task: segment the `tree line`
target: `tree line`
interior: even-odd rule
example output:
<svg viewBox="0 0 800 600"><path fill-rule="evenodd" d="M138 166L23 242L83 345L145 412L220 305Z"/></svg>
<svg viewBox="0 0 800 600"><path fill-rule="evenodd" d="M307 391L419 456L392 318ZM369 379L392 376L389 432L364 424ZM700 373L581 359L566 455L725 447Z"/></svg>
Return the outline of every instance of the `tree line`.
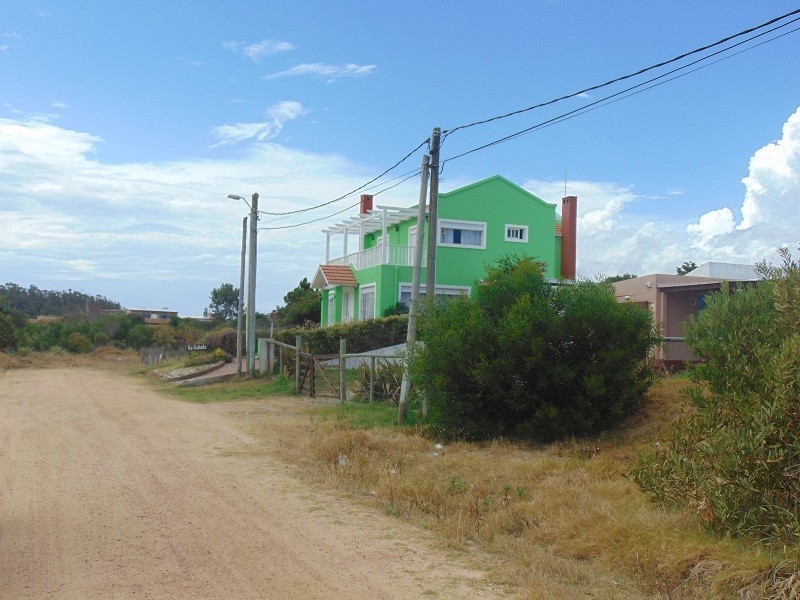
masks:
<svg viewBox="0 0 800 600"><path fill-rule="evenodd" d="M72 313L92 313L107 309L120 309L120 304L101 295L91 295L71 289L58 291L40 289L34 285L25 288L15 283L10 282L0 286L0 308L10 311L15 310L24 313L29 317L34 318L44 315L59 316Z"/></svg>

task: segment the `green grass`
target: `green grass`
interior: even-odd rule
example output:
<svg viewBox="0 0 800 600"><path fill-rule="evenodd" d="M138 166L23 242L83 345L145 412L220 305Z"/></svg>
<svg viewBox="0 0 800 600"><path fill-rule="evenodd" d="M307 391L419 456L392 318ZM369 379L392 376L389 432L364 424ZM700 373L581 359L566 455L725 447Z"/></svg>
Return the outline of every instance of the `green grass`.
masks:
<svg viewBox="0 0 800 600"><path fill-rule="evenodd" d="M164 392L185 401L202 404L262 398L266 396L285 395L294 395L294 380L288 380L281 376L274 379L235 380L196 387L171 387L165 388Z"/></svg>
<svg viewBox="0 0 800 600"><path fill-rule="evenodd" d="M338 421L349 428L356 429L387 428L401 428L397 425L398 407L394 403L376 401L371 403L363 401L351 401L343 404L338 404L334 406L326 406L313 409L312 414L321 420ZM409 408L407 423L402 429L413 428L418 429L424 426L424 422L419 405L412 404Z"/></svg>

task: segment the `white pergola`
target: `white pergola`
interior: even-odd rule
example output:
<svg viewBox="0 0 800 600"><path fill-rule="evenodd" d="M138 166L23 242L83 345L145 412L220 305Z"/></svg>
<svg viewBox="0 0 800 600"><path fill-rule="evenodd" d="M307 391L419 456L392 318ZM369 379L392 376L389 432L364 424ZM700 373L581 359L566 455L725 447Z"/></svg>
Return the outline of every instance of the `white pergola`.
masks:
<svg viewBox="0 0 800 600"><path fill-rule="evenodd" d="M354 233L358 235L359 243L358 252L363 250L363 242L365 234L381 231L382 239L386 239L388 227L417 217L417 209L378 205L375 209L369 211L350 218L342 222L321 231L326 234L325 257L325 263L330 262L330 240L332 235L343 234L343 257L348 257L348 236ZM383 251L383 262L386 262L388 255L388 244L384 244Z"/></svg>

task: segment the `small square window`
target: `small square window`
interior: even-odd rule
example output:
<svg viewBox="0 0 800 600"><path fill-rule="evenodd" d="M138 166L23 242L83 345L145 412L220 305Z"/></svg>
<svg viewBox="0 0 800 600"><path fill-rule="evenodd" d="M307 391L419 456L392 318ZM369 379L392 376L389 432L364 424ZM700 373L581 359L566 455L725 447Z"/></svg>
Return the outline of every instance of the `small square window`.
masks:
<svg viewBox="0 0 800 600"><path fill-rule="evenodd" d="M528 241L528 226L508 224L505 227L505 241L525 243Z"/></svg>

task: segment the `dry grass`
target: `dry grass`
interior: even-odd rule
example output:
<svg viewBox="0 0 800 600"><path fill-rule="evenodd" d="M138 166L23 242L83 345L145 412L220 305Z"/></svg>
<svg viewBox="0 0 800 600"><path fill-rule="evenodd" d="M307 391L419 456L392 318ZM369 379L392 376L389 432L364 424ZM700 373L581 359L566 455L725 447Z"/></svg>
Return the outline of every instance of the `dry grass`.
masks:
<svg viewBox="0 0 800 600"><path fill-rule="evenodd" d="M0 353L0 369L7 368L57 368L72 367L99 368L128 374L133 369L140 366L139 352L111 347L101 347L88 354L75 354L68 352L55 353L51 352L34 352L9 355Z"/></svg>
<svg viewBox="0 0 800 600"><path fill-rule="evenodd" d="M502 442L481 445L460 443L439 447L426 438L389 428L351 429L339 422L315 422L308 436L308 452L334 483L357 495L379 503L386 511L417 521L436 532L446 544L458 548L480 547L495 558L494 578L517 587L524 598L748 598L800 598L796 560L786 560L792 551L770 553L757 545L715 537L700 530L695 515L666 511L650 503L626 476L640 449L653 443L686 407L679 390L686 382L668 378L656 384L649 407L622 428L598 438L534 447Z"/></svg>

